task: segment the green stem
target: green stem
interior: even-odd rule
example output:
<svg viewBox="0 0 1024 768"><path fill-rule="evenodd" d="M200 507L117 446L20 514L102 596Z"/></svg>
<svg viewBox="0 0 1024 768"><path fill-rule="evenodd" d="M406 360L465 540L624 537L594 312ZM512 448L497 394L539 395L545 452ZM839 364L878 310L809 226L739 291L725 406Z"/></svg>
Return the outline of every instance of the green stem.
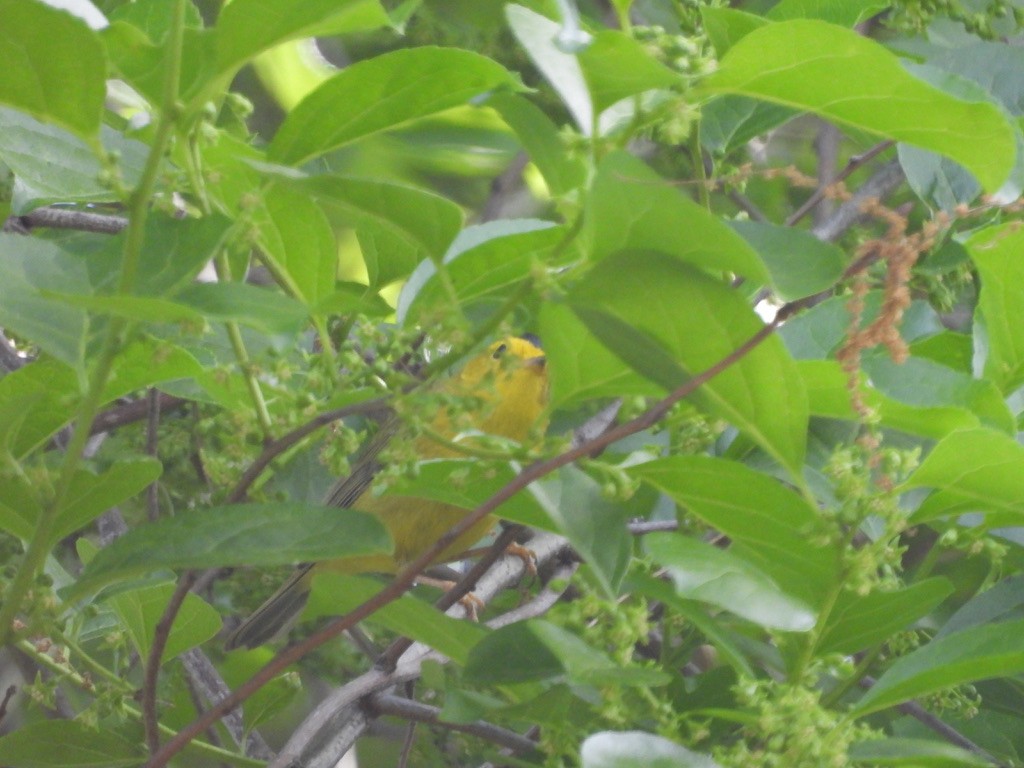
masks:
<svg viewBox="0 0 1024 768"><path fill-rule="evenodd" d="M107 327L98 359L75 415L75 426L64 456L52 501L42 510L20 566L5 594L0 612L0 648L9 642L13 622L36 576L42 569L50 549L52 534L74 476L80 466L93 422L103 402L103 392L129 326L123 318L111 318ZM138 184L129 196L128 207L129 222L125 237L120 278L117 291L120 295L130 294L134 289L141 255L150 200L153 194L163 158L170 141L178 115L177 100L181 68L181 56L185 14L187 0L176 0L171 28L167 41L166 55L168 64L163 99L151 149Z"/></svg>
<svg viewBox="0 0 1024 768"><path fill-rule="evenodd" d="M694 122L690 138L690 152L694 167L700 204L711 212L711 202L707 176L700 139L700 122Z"/></svg>
<svg viewBox="0 0 1024 768"><path fill-rule="evenodd" d="M256 412L257 420L266 439L271 439L273 435L273 424L253 365L249 356L242 337L239 325L235 321L227 320L225 324L226 331L240 368ZM229 264L225 253L222 249L213 260L218 277L221 282L230 282L232 278Z"/></svg>
<svg viewBox="0 0 1024 768"><path fill-rule="evenodd" d="M878 645L865 654L852 672L845 680L823 697L821 702L823 707L831 707L836 704L853 688L857 686L860 681L867 673L870 668L878 658L881 652L882 646Z"/></svg>

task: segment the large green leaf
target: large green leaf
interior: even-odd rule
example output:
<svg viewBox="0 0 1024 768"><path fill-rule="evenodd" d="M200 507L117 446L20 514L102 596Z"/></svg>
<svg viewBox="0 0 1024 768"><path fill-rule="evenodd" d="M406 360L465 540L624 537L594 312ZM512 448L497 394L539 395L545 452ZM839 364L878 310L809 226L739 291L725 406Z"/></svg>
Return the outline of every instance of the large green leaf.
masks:
<svg viewBox="0 0 1024 768"><path fill-rule="evenodd" d="M112 596L108 602L125 627L136 650L142 658L146 658L151 650L157 626L175 590L174 583L141 587ZM221 629L222 621L218 612L208 603L197 595L188 594L179 609L169 633L161 660L168 660L213 638Z"/></svg>
<svg viewBox="0 0 1024 768"><path fill-rule="evenodd" d="M455 304L464 311L474 302L484 299L500 299L529 276L535 263L549 263L553 251L565 236L565 230L551 222L534 219L503 219L466 228L457 236L438 266L432 259L421 262L405 284L397 302L396 313L399 322L406 323L423 311L430 317L438 311L452 312Z"/></svg>
<svg viewBox="0 0 1024 768"><path fill-rule="evenodd" d="M126 739L111 729L91 727L81 721L62 719L40 721L23 725L0 738L0 763L21 768L135 768L146 761L146 751L135 741Z"/></svg>
<svg viewBox="0 0 1024 768"><path fill-rule="evenodd" d="M876 768L887 766L902 766L906 768L984 768L994 764L985 757L939 741L924 739L902 738L871 739L851 746L848 755L854 764L863 764Z"/></svg>
<svg viewBox="0 0 1024 768"><path fill-rule="evenodd" d="M680 192L641 161L624 152L612 152L601 163L586 202L584 235L595 258L601 258L620 250L630 249L662 251L688 263L717 272L734 272L762 284L770 281L770 275L754 249L724 222Z"/></svg>
<svg viewBox="0 0 1024 768"><path fill-rule="evenodd" d="M28 113L41 120L58 124L91 142L97 141L105 91L106 66L102 48L96 35L81 19L42 3L23 0L1 0L0 5L0 88L0 102Z"/></svg>
<svg viewBox="0 0 1024 768"><path fill-rule="evenodd" d="M935 489L921 504L910 518L914 523L966 512L992 513L1002 520L1010 520L1019 526L1024 510L1024 447L1009 435L989 429L972 429L953 432L938 443L901 488L931 487Z"/></svg>
<svg viewBox="0 0 1024 768"><path fill-rule="evenodd" d="M288 287L296 293L295 297L308 305L314 305L333 290L338 260L337 246L329 220L319 206L301 191L285 185L273 185L264 196L263 204L256 214L256 221L259 228L259 243L275 270L280 272Z"/></svg>
<svg viewBox="0 0 1024 768"><path fill-rule="evenodd" d="M59 512L52 539L56 541L81 528L114 506L138 494L161 475L162 468L159 462L149 457L120 460L101 474L97 475L82 469L73 478Z"/></svg>
<svg viewBox="0 0 1024 768"><path fill-rule="evenodd" d="M638 41L619 31L606 29L596 33L588 46L578 53L578 60L589 91L594 109L599 114L622 99L653 89L671 87L682 82L681 76L669 69L650 55Z"/></svg>
<svg viewBox="0 0 1024 768"><path fill-rule="evenodd" d="M788 594L765 573L742 556L675 533L657 533L644 537L645 548L656 563L666 568L680 597L701 601L729 611L761 626L787 631L804 632L813 628L816 618L813 610L795 596Z"/></svg>
<svg viewBox="0 0 1024 768"><path fill-rule="evenodd" d="M852 654L884 641L898 632L910 627L915 621L926 616L953 592L953 586L946 578L932 578L903 588L887 592L876 591L863 596L845 592L838 598L818 641L818 652L823 653L835 653Z"/></svg>
<svg viewBox="0 0 1024 768"><path fill-rule="evenodd" d="M564 304L546 303L541 308L539 320L540 335L543 340L548 369L550 373L550 402L553 409L569 406L589 399L633 396L655 396L660 390L656 384L638 374L605 346L589 331L584 323Z"/></svg>
<svg viewBox="0 0 1024 768"><path fill-rule="evenodd" d="M231 72L262 51L289 40L378 28L389 24L387 13L377 0L307 0L297 3L292 0L233 0L221 10L216 29L217 66L219 72Z"/></svg>
<svg viewBox="0 0 1024 768"><path fill-rule="evenodd" d="M1020 256L1024 243L1024 233L1014 223L1001 226L982 228L967 241L966 245L981 277L981 287L978 305L985 340L984 375L997 384L1004 393L1012 391L1024 383L1024 268Z"/></svg>
<svg viewBox="0 0 1024 768"><path fill-rule="evenodd" d="M795 20L766 25L747 34L724 55L719 69L702 84L706 92L742 94L813 112L836 122L947 155L969 169L989 192L998 189L1013 168L1016 150L1013 131L999 109L989 102L968 103L957 99L911 75L894 55L877 43L853 31L815 20Z"/></svg>
<svg viewBox="0 0 1024 768"><path fill-rule="evenodd" d="M301 193L311 195L325 205L339 210L349 223L361 236L364 230L383 238L388 250L379 254L377 267L371 270L371 284L379 285L407 274L390 266L388 261L400 258L403 265L413 265L426 258L440 259L462 226L462 212L458 206L445 198L416 188L372 179L361 179L330 176L317 176L294 182L295 188Z"/></svg>
<svg viewBox="0 0 1024 768"><path fill-rule="evenodd" d="M130 531L99 552L87 566L79 582L69 589L68 600L80 598L110 583L164 568L204 568L234 565L278 565L388 552L391 548L388 534L376 516L347 509L283 503L237 505L189 512L141 526Z"/></svg>
<svg viewBox="0 0 1024 768"><path fill-rule="evenodd" d="M570 306L596 336L632 368L666 389L675 389L692 376L720 363L764 328L761 321L739 295L722 282L668 255L650 252L624 252L602 260L569 295ZM771 336L696 390L691 399L704 409L733 423L787 468L794 478L800 478L805 447L808 416L806 394L794 363L779 340Z"/></svg>
<svg viewBox="0 0 1024 768"><path fill-rule="evenodd" d="M932 693L961 684L990 678L1014 676L1024 671L1024 619L1010 622L978 626L937 639L899 659L879 678L874 686L854 705L851 715L860 717L898 704L912 698Z"/></svg>
<svg viewBox="0 0 1024 768"><path fill-rule="evenodd" d="M843 273L847 259L842 250L833 244L823 242L804 230L761 222L745 221L735 221L730 224L758 253L771 275L771 284L781 299L792 300L811 295L834 285Z"/></svg>
<svg viewBox="0 0 1024 768"><path fill-rule="evenodd" d="M485 103L494 109L516 134L524 149L539 170L552 194L556 196L563 195L582 185L586 176L586 166L582 158L569 152L556 124L538 107L524 97L517 94L504 93L493 96Z"/></svg>
<svg viewBox="0 0 1024 768"><path fill-rule="evenodd" d="M518 79L499 64L472 51L428 46L394 51L352 65L318 87L289 114L272 141L268 151L271 161L298 164L372 134L399 127L417 119L468 103L472 99L500 87L520 88Z"/></svg>
<svg viewBox="0 0 1024 768"><path fill-rule="evenodd" d="M818 606L835 583L838 573L836 552L814 543L813 536L818 520L818 513L806 500L774 478L735 462L703 456L673 456L633 466L628 472L667 494L686 509L729 537L741 550L746 558L770 576L788 592L812 606Z"/></svg>

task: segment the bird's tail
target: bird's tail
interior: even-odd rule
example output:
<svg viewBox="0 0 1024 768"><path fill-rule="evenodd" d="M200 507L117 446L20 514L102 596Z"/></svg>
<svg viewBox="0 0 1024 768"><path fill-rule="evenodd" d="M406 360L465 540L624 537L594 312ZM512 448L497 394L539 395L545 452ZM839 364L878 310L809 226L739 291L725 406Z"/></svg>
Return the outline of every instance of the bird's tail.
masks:
<svg viewBox="0 0 1024 768"><path fill-rule="evenodd" d="M289 629L299 617L308 599L310 588L312 564L300 568L271 596L236 628L228 638L225 644L227 650L243 647L251 649L263 645Z"/></svg>

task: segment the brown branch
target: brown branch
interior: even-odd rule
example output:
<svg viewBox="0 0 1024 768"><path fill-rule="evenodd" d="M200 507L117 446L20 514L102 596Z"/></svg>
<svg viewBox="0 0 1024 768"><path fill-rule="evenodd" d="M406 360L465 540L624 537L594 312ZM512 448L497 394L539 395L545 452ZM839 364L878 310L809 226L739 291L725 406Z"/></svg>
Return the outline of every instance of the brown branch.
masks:
<svg viewBox="0 0 1024 768"><path fill-rule="evenodd" d="M894 145L894 141L883 141L865 152L858 155L851 156L843 170L838 173L829 185L820 185L810 197L792 214L786 220L786 225L791 226L797 223L825 197L830 187L842 182L863 166Z"/></svg>
<svg viewBox="0 0 1024 768"><path fill-rule="evenodd" d="M784 307L772 322L764 326L738 348L704 371L694 376L641 415L555 457L530 465L519 475L471 512L398 573L395 578L373 597L304 640L282 651L233 693L182 729L149 761L148 768L161 768L190 741L225 713L233 709L289 666L326 642L403 595L414 582L422 570L427 567L458 538L535 480L624 438L648 428L663 418L675 403L691 394L699 387L739 361L772 335L787 313Z"/></svg>
<svg viewBox="0 0 1024 768"><path fill-rule="evenodd" d="M456 723L446 722L439 719L440 709L409 699L389 694L378 693L369 697L367 703L370 712L373 716L390 715L415 722L441 726L447 729L472 735L507 748L517 753L527 753L537 749L536 742L513 731L479 720L472 723Z"/></svg>
<svg viewBox="0 0 1024 768"><path fill-rule="evenodd" d="M43 228L66 229L103 234L118 234L127 227L128 221L125 217L95 213L50 206L36 209L24 215L10 217L4 225L4 230L26 234L34 228Z"/></svg>
<svg viewBox="0 0 1024 768"><path fill-rule="evenodd" d="M145 453L156 460L158 453L158 431L161 411L159 393L155 388L151 387L148 391L146 396L147 412L147 421ZM154 480L146 489L146 503L148 519L152 522L156 521L159 516L159 487L158 480Z"/></svg>
<svg viewBox="0 0 1024 768"><path fill-rule="evenodd" d="M155 628L153 640L146 662L142 695L142 713L147 745L151 755L155 755L159 749L159 724L156 706L157 687L161 660L175 619L197 575L194 571L186 571L179 579L171 598Z"/></svg>
<svg viewBox="0 0 1024 768"><path fill-rule="evenodd" d="M110 431L119 427L148 418L149 410L149 400L144 398L120 404L100 413L93 423L90 434L96 434ZM190 402L182 398L160 392L157 396L161 412L165 412L182 406Z"/></svg>
<svg viewBox="0 0 1024 768"><path fill-rule="evenodd" d="M227 503L238 503L244 501L251 486L267 466L278 456L314 432L326 425L351 415L372 413L384 409L385 398L376 398L330 411L318 415L308 422L266 445L262 453L246 470L227 498Z"/></svg>

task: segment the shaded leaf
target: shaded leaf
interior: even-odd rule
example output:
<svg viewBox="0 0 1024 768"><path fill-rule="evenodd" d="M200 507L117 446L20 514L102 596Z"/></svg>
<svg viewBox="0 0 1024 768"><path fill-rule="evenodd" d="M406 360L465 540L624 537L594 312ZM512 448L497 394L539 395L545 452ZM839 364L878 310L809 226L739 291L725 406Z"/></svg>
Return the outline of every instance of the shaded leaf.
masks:
<svg viewBox="0 0 1024 768"><path fill-rule="evenodd" d="M24 725L0 738L0 759L4 764L24 768L133 768L146 761L146 752L136 743L123 738L111 728L92 728L78 720L44 720Z"/></svg>
<svg viewBox="0 0 1024 768"><path fill-rule="evenodd" d="M175 584L161 584L137 588L113 596L106 602L116 613L125 627L136 650L143 659L148 658L156 632L156 628L175 590ZM221 630L222 622L219 612L197 595L189 594L181 606L171 627L161 661L166 661L213 638Z"/></svg>

